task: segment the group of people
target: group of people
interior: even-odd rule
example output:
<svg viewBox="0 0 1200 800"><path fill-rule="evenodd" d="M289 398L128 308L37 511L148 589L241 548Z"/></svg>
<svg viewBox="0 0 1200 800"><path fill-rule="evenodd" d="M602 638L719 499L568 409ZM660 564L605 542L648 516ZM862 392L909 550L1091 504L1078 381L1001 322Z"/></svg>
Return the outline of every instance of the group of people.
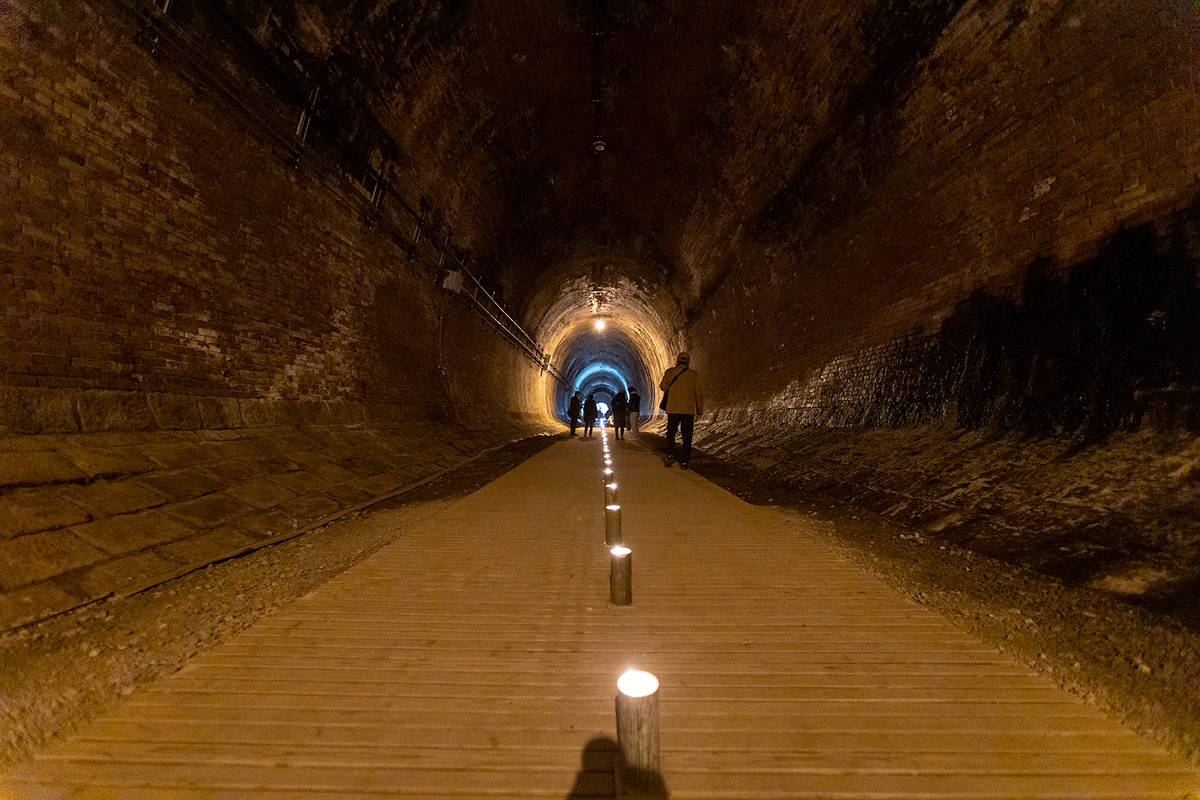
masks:
<svg viewBox="0 0 1200 800"><path fill-rule="evenodd" d="M665 393L661 406L667 413L667 452L665 465L669 467L676 461L676 437L680 435L682 447L678 460L682 469L689 469L695 417L703 413L703 397L697 373L690 369L690 355L686 352L680 352L674 367L665 371L659 387ZM634 387L630 387L628 397L623 390L614 397L611 409L611 421L616 439L623 439L627 429L637 438L641 406L641 399ZM581 416L584 424L584 438L590 438L599 415L598 406L593 393L589 393L585 401L580 391L576 391L570 402L568 411L571 425L571 436L575 436Z"/></svg>
<svg viewBox="0 0 1200 800"><path fill-rule="evenodd" d="M641 399L635 387L630 387L628 396L623 389L614 398L608 415L616 439L624 439L626 430L630 431L635 439L638 432ZM581 414L584 428L584 438L592 438L593 430L599 416L598 406L593 393L589 393L585 402L580 392L576 391L570 402L569 411L571 426L571 436L575 436Z"/></svg>

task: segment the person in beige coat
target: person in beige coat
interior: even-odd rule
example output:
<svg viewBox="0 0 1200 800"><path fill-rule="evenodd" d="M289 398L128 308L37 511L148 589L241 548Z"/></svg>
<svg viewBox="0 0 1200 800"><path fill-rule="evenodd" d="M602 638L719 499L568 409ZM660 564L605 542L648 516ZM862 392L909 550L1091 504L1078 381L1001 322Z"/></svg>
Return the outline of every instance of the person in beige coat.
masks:
<svg viewBox="0 0 1200 800"><path fill-rule="evenodd" d="M677 430L681 433L682 445L679 461L681 468L688 469L690 459L695 417L703 413L703 397L698 374L689 367L690 358L688 353L682 352L678 355L676 365L665 372L659 387L666 393L667 433L667 453L666 466L670 467L675 462L675 442Z"/></svg>

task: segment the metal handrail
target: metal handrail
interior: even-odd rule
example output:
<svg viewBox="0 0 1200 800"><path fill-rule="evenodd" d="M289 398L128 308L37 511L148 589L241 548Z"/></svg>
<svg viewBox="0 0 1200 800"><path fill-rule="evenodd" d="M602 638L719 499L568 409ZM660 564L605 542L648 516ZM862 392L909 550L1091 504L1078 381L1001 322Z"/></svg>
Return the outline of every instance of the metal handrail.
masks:
<svg viewBox="0 0 1200 800"><path fill-rule="evenodd" d="M563 385L570 385L564 375L551 364L551 358L537 342L483 286L479 279L466 268L465 259L455 252L449 242L449 235L438 237L425 222L425 216L408 203L385 176L370 169L376 184L372 188L370 200L361 197L372 224L378 222L387 228L397 242L408 248L411 260L420 259L439 278L445 271L447 257L470 282L471 292L467 295L476 310L515 346ZM242 101L211 73L224 70L196 45L189 34L167 17L170 0L151 12L138 12L121 3L123 10L132 12L140 18L146 30L154 29L153 48L161 44L160 35L166 33L174 45L213 88L278 145L292 153L298 162L302 152L331 174L345 175L345 171L306 143L306 135L313 120L324 122L313 106L313 92L297 94L311 98L301 109L301 120L292 136L283 135ZM383 213L383 200L389 196L417 223L416 231L410 236L399 230ZM436 245L436 260L422 253L422 237ZM342 145L343 141L336 130L327 127L335 144ZM293 105L285 99L284 105Z"/></svg>
<svg viewBox="0 0 1200 800"><path fill-rule="evenodd" d="M474 307L495 327L510 338L513 343L521 349L533 360L538 363L542 371L547 372L563 385L569 385L569 381L551 362L549 354L516 321L471 272L463 266L460 271L470 282L471 288L461 293L472 302Z"/></svg>

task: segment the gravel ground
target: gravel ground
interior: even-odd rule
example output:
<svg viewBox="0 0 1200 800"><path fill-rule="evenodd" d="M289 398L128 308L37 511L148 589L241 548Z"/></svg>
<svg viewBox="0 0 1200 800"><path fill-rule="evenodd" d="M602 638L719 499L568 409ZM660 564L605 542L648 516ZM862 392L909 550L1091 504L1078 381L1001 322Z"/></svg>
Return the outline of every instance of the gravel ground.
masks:
<svg viewBox="0 0 1200 800"><path fill-rule="evenodd" d="M1160 613L1123 602L1119 597L1062 583L1000 558L982 556L887 518L835 500L799 494L769 474L698 456L692 460L695 471L752 503L773 506L787 519L816 523L831 546L913 600L926 605L1124 723L1200 765L1200 636ZM554 442L554 438L538 437L508 446L413 491L295 539L204 569L133 597L106 601L0 637L0 768L14 765L49 740L102 713L136 686L174 673L195 655L235 635L261 617L311 591L465 495L495 479ZM644 435L651 447L656 437Z"/></svg>
<svg viewBox="0 0 1200 800"><path fill-rule="evenodd" d="M898 591L933 610L1131 728L1200 766L1200 634L1168 611L1128 603L1123 597L1080 586L1068 586L1021 563L1028 542L1014 541L1010 560L993 540L987 557L938 537L936 532L906 527L889 518L833 498L798 492L770 473L694 454L691 464L695 471L749 502L774 507L788 519L815 522L833 548ZM648 444L661 447L661 438L647 435Z"/></svg>
<svg viewBox="0 0 1200 800"><path fill-rule="evenodd" d="M3 635L0 640L0 769L13 766L50 740L101 714L135 687L177 672L194 656L230 638L264 616L306 594L398 538L455 500L488 484L557 440L542 436L510 444L416 489L299 537L187 575L131 597L104 601Z"/></svg>

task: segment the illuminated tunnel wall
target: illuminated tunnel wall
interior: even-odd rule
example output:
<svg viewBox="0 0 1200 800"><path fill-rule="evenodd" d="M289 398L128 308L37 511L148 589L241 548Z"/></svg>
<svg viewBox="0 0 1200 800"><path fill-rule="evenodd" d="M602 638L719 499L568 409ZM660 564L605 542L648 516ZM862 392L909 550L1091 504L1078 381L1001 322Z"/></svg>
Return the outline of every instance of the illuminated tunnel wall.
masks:
<svg viewBox="0 0 1200 800"><path fill-rule="evenodd" d="M587 279L580 278L571 281L556 294L537 327L537 338L545 343L553 363L566 379L567 385L550 381L547 386L546 406L550 415L565 420L572 392L578 390L586 397L592 391L597 401L608 403L617 392L636 387L642 398L642 415L656 413L659 396L657 384L662 372L674 363L680 344L672 323L676 314L674 300L625 279L602 287ZM602 330L597 328L597 321L605 323Z"/></svg>
<svg viewBox="0 0 1200 800"><path fill-rule="evenodd" d="M1196 92L1197 12L1192 3L1009 3L903 3L809 4L694 3L684 33L671 4L612 4L606 63L630 77L604 83L612 125L603 155L590 150L592 60L578 57L592 30L562 3L456 3L457 13L427 14L429 4L364 0L333 14L313 0L197 5L171 18L186 34L151 60L139 3L0 3L0 106L0 242L0 433L100 440L91 434L248 436L278 426L320 425L347 443L367 424L406 434L420 425L539 424L564 417L571 392L638 386L647 413L658 407L657 380L683 348L702 377L710 418L704 431L804 428L858 469L840 437L897 429L868 454L902 476L939 474L907 444L917 422L1094 438L1149 422L1190 432L1200 426L1197 272L1200 267L1200 92ZM23 590L50 574L91 567L98 553L66 528L92 512L61 517L59 490L100 483L62 458L32 461L19 442L8 488L23 528L0 544L27 573L0 590ZM552 359L562 382L504 341L442 283L440 256L414 258L412 217L399 202L429 210L423 242L451 239ZM1191 452L1160 473L1172 519L1195 520ZM326 105L299 161L279 147L319 75ZM394 192L376 204L360 179L384 165ZM114 532L120 559L139 537ZM949 476L931 496L952 496Z"/></svg>

